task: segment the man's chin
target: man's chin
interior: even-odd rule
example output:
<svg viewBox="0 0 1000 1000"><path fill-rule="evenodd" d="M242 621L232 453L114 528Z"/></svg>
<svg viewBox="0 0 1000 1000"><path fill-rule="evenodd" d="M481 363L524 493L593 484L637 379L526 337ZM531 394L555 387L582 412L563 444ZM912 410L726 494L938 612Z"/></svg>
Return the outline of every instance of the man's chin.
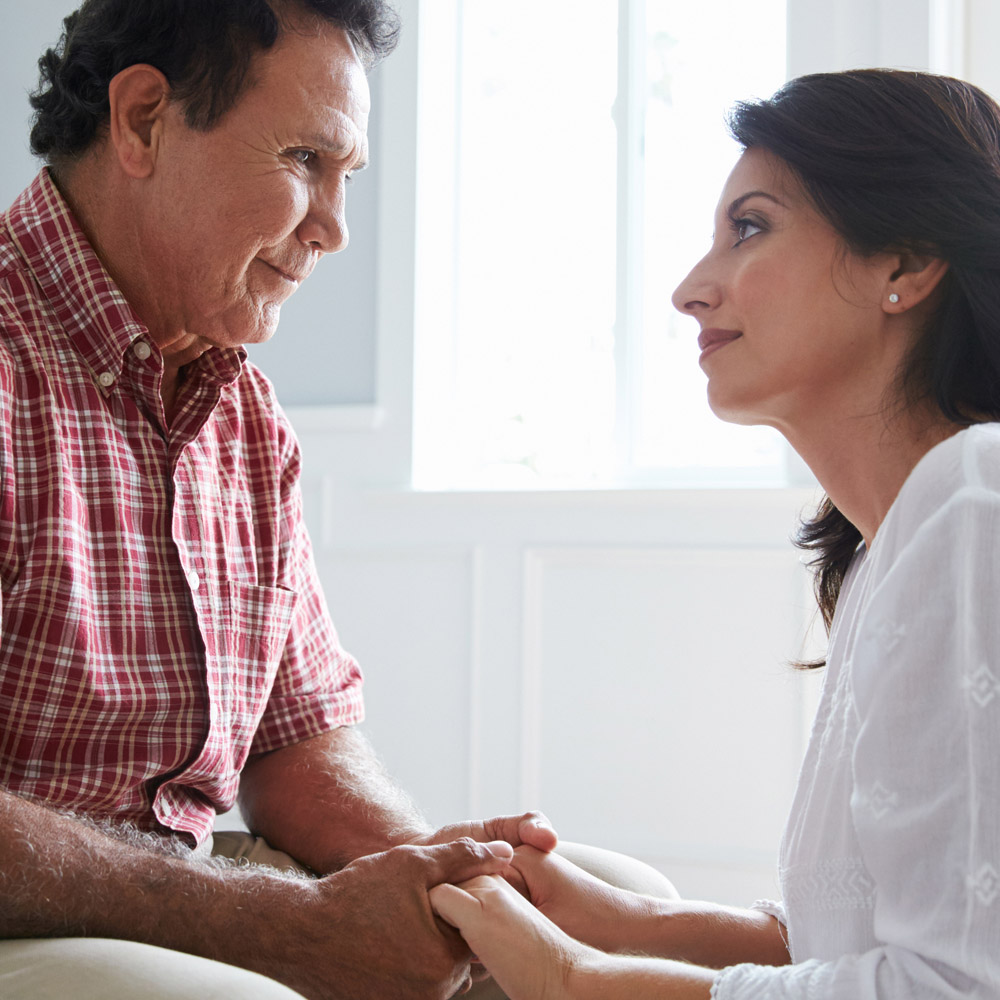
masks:
<svg viewBox="0 0 1000 1000"><path fill-rule="evenodd" d="M280 315L281 303L267 303L261 307L248 323L239 331L232 331L234 342L228 345L234 347L246 344L261 344L270 340L274 335L278 326Z"/></svg>

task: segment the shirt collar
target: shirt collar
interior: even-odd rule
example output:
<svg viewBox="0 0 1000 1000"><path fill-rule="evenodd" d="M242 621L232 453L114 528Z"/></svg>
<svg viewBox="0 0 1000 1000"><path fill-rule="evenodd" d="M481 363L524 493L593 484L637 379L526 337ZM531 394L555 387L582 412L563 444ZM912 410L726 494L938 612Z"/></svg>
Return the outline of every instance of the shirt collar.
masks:
<svg viewBox="0 0 1000 1000"><path fill-rule="evenodd" d="M92 370L96 381L107 393L121 376L124 353L135 340L149 337L148 331L104 267L55 184L47 168L43 168L33 182L11 206L3 220L31 272L77 350ZM233 382L240 374L247 353L242 349L211 348L200 360L215 380L224 383Z"/></svg>

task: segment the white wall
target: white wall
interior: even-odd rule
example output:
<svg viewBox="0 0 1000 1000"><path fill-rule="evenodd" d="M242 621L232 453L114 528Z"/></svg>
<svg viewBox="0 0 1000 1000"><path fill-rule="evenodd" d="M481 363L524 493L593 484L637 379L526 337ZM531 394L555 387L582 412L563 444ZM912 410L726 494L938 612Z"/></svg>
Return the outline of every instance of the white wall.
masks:
<svg viewBox="0 0 1000 1000"><path fill-rule="evenodd" d="M813 613L806 575L787 539L799 510L813 499L810 491L668 492L533 494L417 494L337 490L335 474L309 485L310 510L323 512L315 526L320 566L344 642L366 666L369 717L364 726L399 780L412 791L433 822L542 807L567 839L593 842L638 856L663 869L690 896L742 902L773 893L776 846L802 754L819 678L791 671L786 660L798 656ZM308 456L323 444L306 435Z"/></svg>

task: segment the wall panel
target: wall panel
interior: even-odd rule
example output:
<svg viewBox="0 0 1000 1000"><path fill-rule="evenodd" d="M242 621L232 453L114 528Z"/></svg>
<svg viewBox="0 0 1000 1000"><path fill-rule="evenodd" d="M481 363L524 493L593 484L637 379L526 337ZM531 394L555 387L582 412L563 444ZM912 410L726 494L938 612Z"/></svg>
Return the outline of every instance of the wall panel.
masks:
<svg viewBox="0 0 1000 1000"><path fill-rule="evenodd" d="M804 571L791 551L731 549L579 549L530 550L526 556L524 689L526 730L522 761L525 796L545 809L566 837L600 844L660 863L697 868L721 864L767 871L761 893L768 889L777 846L802 752L803 678L787 667L805 625L800 616Z"/></svg>

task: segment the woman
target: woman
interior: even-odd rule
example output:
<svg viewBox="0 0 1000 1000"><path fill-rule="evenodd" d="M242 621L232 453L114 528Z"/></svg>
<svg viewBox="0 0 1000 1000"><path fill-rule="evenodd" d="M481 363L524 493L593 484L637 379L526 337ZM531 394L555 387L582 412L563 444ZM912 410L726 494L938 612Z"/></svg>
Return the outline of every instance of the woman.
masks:
<svg viewBox="0 0 1000 1000"><path fill-rule="evenodd" d="M490 879L432 890L432 905L461 932L510 997L860 1000L1000 998L1000 423L1000 303L1000 109L981 91L961 81L912 72L856 71L795 79L769 100L737 106L730 127L745 150L722 192L712 247L673 294L675 307L697 318L710 406L726 421L776 426L808 463L828 495L815 518L803 525L799 544L815 553L818 600L830 633L823 695L780 854L783 904L760 903L747 912L705 904L664 903L615 891L554 858L521 849L514 858L537 910L502 882ZM629 949L655 958L611 954Z"/></svg>

